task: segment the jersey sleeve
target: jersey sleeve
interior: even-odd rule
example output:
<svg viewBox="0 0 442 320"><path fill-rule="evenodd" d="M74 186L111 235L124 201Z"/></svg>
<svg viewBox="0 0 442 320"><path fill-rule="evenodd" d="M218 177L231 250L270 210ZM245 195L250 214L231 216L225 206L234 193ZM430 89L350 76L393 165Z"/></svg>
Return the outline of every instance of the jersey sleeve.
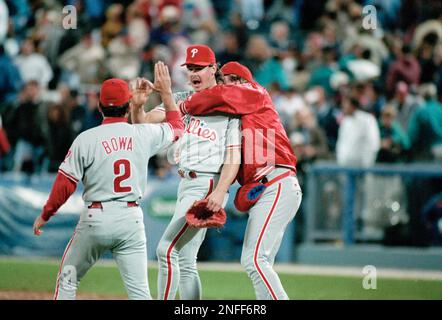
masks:
<svg viewBox="0 0 442 320"><path fill-rule="evenodd" d="M166 111L163 103L155 107L150 111L153 111L158 112L165 113Z"/></svg>
<svg viewBox="0 0 442 320"><path fill-rule="evenodd" d="M236 118L231 118L233 119L230 119L228 124L226 136L226 148L229 149L236 149L241 148L241 120Z"/></svg>
<svg viewBox="0 0 442 320"><path fill-rule="evenodd" d="M193 115L206 115L216 112L220 112L237 115L246 115L257 111L262 106L264 99L263 94L256 85L249 84L233 85L229 84L227 85L218 85L212 88L206 89L200 92L196 92L186 99L180 109L184 110L184 112Z"/></svg>
<svg viewBox="0 0 442 320"><path fill-rule="evenodd" d="M170 123L164 122L166 123L154 124L145 124L139 125L139 130L142 130L143 141L149 141L148 145L147 143L148 149L147 151L151 157L156 154L173 143L175 139L174 130Z"/></svg>
<svg viewBox="0 0 442 320"><path fill-rule="evenodd" d="M175 101L177 104L181 101L183 101L187 99L193 92L191 91L179 91L181 92L177 92L173 93L173 97ZM162 111L165 112L165 110L164 103L159 104L154 110Z"/></svg>
<svg viewBox="0 0 442 320"><path fill-rule="evenodd" d="M59 168L59 173L60 173L73 182L77 183L82 180L84 172L84 157L81 152L81 147L80 136L75 139L70 148L64 160L61 164Z"/></svg>

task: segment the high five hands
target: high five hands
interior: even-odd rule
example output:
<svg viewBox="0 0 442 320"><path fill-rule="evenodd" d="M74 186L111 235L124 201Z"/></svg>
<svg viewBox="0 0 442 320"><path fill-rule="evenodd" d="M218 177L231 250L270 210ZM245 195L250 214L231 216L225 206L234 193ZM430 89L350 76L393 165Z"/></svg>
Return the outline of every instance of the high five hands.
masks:
<svg viewBox="0 0 442 320"><path fill-rule="evenodd" d="M133 105L137 107L144 106L146 103L150 94L151 94L154 89L154 85L148 80L144 78L138 78L134 81L133 85L134 87L132 92L132 96L131 100Z"/></svg>
<svg viewBox="0 0 442 320"><path fill-rule="evenodd" d="M171 85L171 79L168 67L162 61L158 61L155 65L154 69L155 81L154 79L153 89L160 93L160 95L169 94L173 93L172 92Z"/></svg>
<svg viewBox="0 0 442 320"><path fill-rule="evenodd" d="M154 83L144 78L136 78L132 83L132 103L137 107L144 106L146 103L150 94L155 90L161 95L168 94L172 94L171 83L171 79L168 67L161 60L155 64L154 69Z"/></svg>

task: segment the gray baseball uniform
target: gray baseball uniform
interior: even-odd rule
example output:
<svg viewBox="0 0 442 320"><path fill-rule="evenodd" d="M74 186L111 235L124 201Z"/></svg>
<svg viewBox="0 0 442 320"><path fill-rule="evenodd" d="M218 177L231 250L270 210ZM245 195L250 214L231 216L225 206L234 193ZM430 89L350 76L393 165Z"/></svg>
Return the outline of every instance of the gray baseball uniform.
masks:
<svg viewBox="0 0 442 320"><path fill-rule="evenodd" d="M83 198L87 208L82 212L79 222L63 256L57 280L55 299L75 299L78 285L83 277L105 251L110 250L118 266L125 286L130 299L151 299L147 275L147 258L146 241L142 210L137 203L144 193L147 183L147 167L149 158L171 143L174 137L173 130L170 124L143 124L131 125L125 122L123 118L106 118L101 126L85 131L76 138L71 147L65 160L58 171L76 183L81 180L84 185Z"/></svg>
<svg viewBox="0 0 442 320"><path fill-rule="evenodd" d="M296 176L289 176L269 186L265 191L256 204L251 207L248 214L248 222L246 227L241 258L241 263L252 281L255 291L257 300L285 300L289 299L273 266L275 257L280 247L282 239L288 224L292 222L301 203L302 197L302 192ZM266 175L266 179L270 181L291 169L280 167L276 167L271 172Z"/></svg>
<svg viewBox="0 0 442 320"><path fill-rule="evenodd" d="M159 266L158 287L158 299L174 299L179 287L180 298L188 300L195 299L201 299L201 284L196 265L197 254L206 234L206 229L199 229L191 227L186 223L185 214L195 201L203 199L209 195L218 182L221 169L225 159L226 150L230 148L241 148L240 120L223 116L195 116L185 115L185 132L178 143L179 161L179 167L182 177L179 187L175 212L158 245L157 254ZM227 194L223 206L228 202Z"/></svg>

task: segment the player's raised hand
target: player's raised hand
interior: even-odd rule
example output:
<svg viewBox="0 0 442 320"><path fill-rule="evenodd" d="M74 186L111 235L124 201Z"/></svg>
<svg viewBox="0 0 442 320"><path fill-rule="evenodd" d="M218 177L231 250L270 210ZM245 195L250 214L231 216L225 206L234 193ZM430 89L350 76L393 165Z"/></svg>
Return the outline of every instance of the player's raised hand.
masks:
<svg viewBox="0 0 442 320"><path fill-rule="evenodd" d="M48 222L44 220L42 220L44 219L40 216L39 216L35 219L33 227L33 231L35 235L39 236L44 232L40 229Z"/></svg>
<svg viewBox="0 0 442 320"><path fill-rule="evenodd" d="M158 61L155 65L154 72L155 75L154 88L157 91L161 94L170 94L172 93L171 84L171 79L167 65L165 65L162 61Z"/></svg>
<svg viewBox="0 0 442 320"><path fill-rule="evenodd" d="M132 96L131 100L132 104L136 107L140 107L145 105L147 101L150 94L152 93L153 89L153 84L148 80L144 78L138 78L134 81L133 85Z"/></svg>

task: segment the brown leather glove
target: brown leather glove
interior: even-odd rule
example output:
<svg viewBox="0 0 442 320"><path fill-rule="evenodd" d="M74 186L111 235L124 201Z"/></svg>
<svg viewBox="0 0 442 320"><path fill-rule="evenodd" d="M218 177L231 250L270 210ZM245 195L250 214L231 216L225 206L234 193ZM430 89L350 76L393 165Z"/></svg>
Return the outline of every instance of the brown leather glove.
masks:
<svg viewBox="0 0 442 320"><path fill-rule="evenodd" d="M189 225L198 228L218 228L223 227L226 221L226 214L225 210L221 208L219 211L215 212L208 210L207 207L208 199L201 199L203 200L195 201L191 208L186 212L186 220Z"/></svg>

